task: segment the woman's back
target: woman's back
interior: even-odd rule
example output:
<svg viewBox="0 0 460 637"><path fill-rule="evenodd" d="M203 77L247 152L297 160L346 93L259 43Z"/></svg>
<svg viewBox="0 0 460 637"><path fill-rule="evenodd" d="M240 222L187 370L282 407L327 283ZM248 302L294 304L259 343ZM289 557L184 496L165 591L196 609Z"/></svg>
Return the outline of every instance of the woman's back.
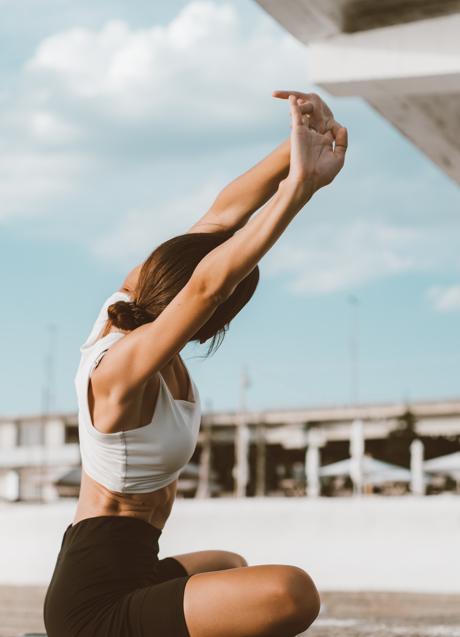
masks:
<svg viewBox="0 0 460 637"><path fill-rule="evenodd" d="M81 347L81 360L75 379L79 410L79 433L82 462L82 479L80 496L74 523L83 518L106 514L135 515L162 529L169 514L175 495L178 475L191 457L195 448L201 419L201 408L198 390L178 355L164 369L152 376L122 403L113 400L110 395L98 392L97 374L100 364L109 365L110 360L104 356L116 342L125 336L125 332L113 330L102 336L107 322L107 307L118 300L130 300L129 293L119 290L106 299L87 339Z"/></svg>

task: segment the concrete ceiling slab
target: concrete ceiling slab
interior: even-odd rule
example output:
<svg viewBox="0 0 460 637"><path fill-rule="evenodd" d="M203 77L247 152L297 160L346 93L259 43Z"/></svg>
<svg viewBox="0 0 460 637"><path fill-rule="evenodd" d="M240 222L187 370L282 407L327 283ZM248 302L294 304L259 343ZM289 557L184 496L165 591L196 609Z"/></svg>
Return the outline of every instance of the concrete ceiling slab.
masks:
<svg viewBox="0 0 460 637"><path fill-rule="evenodd" d="M311 73L310 80L333 95L362 97L428 156L449 176L460 184L460 22L460 0L317 0L255 0L301 42L308 44Z"/></svg>

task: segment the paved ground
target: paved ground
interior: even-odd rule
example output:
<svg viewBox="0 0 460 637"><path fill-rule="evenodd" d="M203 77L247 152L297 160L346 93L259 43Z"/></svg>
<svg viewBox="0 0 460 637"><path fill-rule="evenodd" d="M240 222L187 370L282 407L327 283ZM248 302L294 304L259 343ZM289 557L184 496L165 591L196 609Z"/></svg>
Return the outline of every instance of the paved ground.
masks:
<svg viewBox="0 0 460 637"><path fill-rule="evenodd" d="M358 592L352 593L322 593L322 609L319 617L312 628L305 635L309 637L460 637L460 595L442 595ZM42 604L46 588L30 586L0 586L0 637L16 637L24 632L42 632L44 629L42 621Z"/></svg>
<svg viewBox="0 0 460 637"><path fill-rule="evenodd" d="M460 637L460 595L443 595L357 592L355 593L322 593L323 606L319 617L308 633L308 637Z"/></svg>

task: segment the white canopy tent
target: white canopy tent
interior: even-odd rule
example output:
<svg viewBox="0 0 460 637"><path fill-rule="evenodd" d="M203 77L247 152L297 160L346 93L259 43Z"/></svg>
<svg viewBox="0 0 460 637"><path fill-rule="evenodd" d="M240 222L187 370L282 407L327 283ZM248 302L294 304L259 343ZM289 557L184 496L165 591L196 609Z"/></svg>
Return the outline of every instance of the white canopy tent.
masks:
<svg viewBox="0 0 460 637"><path fill-rule="evenodd" d="M377 460L368 456L364 456L362 460L363 480L365 484L379 485L388 482L402 482L411 483L411 472L403 467ZM352 459L349 458L344 460L323 466L319 472L321 477L349 476L352 469Z"/></svg>
<svg viewBox="0 0 460 637"><path fill-rule="evenodd" d="M446 474L458 482L460 482L460 451L432 459L424 462L424 470L430 473L437 473Z"/></svg>

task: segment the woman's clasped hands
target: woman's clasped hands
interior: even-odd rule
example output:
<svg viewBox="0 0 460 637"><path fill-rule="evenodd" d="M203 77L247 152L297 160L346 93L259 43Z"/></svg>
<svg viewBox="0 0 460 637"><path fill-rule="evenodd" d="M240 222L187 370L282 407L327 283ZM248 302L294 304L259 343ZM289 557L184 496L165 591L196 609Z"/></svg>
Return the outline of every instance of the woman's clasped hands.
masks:
<svg viewBox="0 0 460 637"><path fill-rule="evenodd" d="M341 125L335 120L331 110L319 96L315 94L302 93L295 91L275 91L272 96L289 100L291 119L290 152L290 166L287 181L304 194L310 196L319 189L331 183L343 167L348 143L348 133L346 128Z"/></svg>

